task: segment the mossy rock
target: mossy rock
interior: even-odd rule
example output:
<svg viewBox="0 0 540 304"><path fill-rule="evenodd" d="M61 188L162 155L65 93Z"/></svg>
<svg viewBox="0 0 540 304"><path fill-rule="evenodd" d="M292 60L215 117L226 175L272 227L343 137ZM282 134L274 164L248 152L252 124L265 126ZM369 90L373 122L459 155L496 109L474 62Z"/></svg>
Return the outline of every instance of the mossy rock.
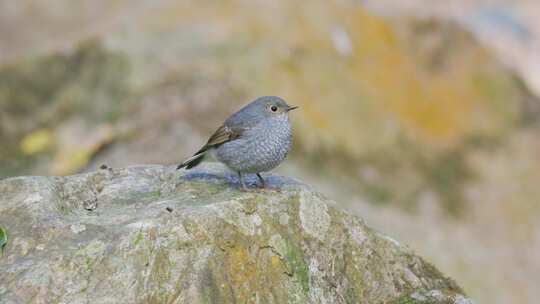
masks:
<svg viewBox="0 0 540 304"><path fill-rule="evenodd" d="M334 203L304 184L280 176L268 176L267 181L282 191L256 190L250 193L240 192L237 179L216 166L209 165L197 170L182 174L173 167L141 166L122 169L106 169L81 175L62 177L21 177L0 181L0 222L10 233L10 241L1 260L0 298L8 301L30 303L90 301L94 303L128 302L133 303L402 303L413 295L435 290L445 296L438 303L449 303L448 299L465 298L460 287L402 244L367 227L361 219L338 209ZM90 200L98 207L90 211L84 208Z"/></svg>
<svg viewBox="0 0 540 304"><path fill-rule="evenodd" d="M54 129L69 119L78 118L92 125L113 122L126 111L130 96L129 77L130 67L127 59L119 53L108 51L96 40L91 40L82 43L70 52L60 52L22 59L16 62L0 66L0 141L4 147L0 150L0 177L16 174L23 174L54 151ZM38 138L39 144L37 148L34 141L27 139ZM46 138L35 134L49 134Z"/></svg>

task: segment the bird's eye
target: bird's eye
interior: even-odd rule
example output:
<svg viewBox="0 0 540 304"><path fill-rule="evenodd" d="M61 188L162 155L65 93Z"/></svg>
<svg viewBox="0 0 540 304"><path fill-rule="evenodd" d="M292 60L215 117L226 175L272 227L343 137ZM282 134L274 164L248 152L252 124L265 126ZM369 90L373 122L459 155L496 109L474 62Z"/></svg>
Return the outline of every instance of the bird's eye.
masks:
<svg viewBox="0 0 540 304"><path fill-rule="evenodd" d="M276 112L278 109L278 107L274 105L275 106L271 106L270 109L272 112Z"/></svg>

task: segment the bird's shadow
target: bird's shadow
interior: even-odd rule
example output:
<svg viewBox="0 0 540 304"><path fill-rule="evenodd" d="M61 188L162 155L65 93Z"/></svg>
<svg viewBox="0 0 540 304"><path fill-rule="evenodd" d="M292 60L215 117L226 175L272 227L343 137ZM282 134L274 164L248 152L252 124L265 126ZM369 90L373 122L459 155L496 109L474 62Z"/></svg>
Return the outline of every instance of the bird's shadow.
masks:
<svg viewBox="0 0 540 304"><path fill-rule="evenodd" d="M227 183L228 184L235 187L241 187L240 179L237 174L226 172L193 171L190 170L182 175L181 178L186 181L203 181ZM301 183L291 178L273 175L262 175L268 187L280 189L286 186L295 185L300 185ZM250 187L260 186L260 182L255 174L244 174L244 180L247 186Z"/></svg>

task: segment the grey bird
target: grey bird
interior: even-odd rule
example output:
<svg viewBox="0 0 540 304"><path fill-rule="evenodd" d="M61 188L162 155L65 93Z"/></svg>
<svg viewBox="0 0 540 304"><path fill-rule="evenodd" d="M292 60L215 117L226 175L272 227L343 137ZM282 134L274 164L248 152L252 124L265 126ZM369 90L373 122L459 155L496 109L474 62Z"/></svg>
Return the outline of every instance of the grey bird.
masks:
<svg viewBox="0 0 540 304"><path fill-rule="evenodd" d="M282 98L274 96L264 96L256 99L229 117L217 131L212 135L204 146L192 156L179 165L177 169L185 168L190 169L200 164L210 152L223 164L237 173L243 190L248 191L243 178L244 174L256 174L263 188L266 188L266 184L260 173L270 171L279 165L286 157L291 148L292 142L292 132L288 112L298 107L288 105Z"/></svg>

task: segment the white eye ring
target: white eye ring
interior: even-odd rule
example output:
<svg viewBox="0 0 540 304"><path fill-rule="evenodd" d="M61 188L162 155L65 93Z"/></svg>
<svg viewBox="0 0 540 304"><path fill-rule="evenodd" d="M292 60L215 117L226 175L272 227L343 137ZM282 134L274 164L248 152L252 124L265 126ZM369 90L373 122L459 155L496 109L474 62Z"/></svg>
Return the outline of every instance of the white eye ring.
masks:
<svg viewBox="0 0 540 304"><path fill-rule="evenodd" d="M274 105L270 107L270 109L272 112L276 112L278 109L278 107Z"/></svg>

